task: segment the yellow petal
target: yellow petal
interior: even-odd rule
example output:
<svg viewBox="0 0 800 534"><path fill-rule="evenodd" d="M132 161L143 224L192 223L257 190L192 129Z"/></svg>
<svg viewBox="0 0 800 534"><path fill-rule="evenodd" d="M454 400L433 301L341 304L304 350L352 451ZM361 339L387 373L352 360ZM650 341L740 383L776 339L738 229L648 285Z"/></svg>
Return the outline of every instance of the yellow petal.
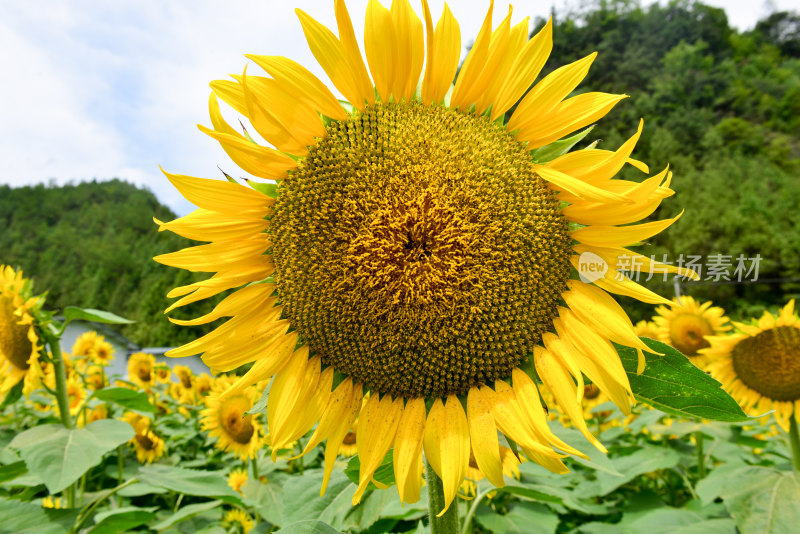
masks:
<svg viewBox="0 0 800 534"><path fill-rule="evenodd" d="M256 361L249 371L221 395L224 397L232 396L255 384L260 381L268 378L280 371L290 360L289 356L297 342L297 336L295 332L281 337L274 341L272 346L266 352L265 356Z"/></svg>
<svg viewBox="0 0 800 534"><path fill-rule="evenodd" d="M469 424L471 445L474 456L479 469L495 487L504 487L503 470L495 421L491 413L491 408L484 397L480 395L477 387L471 387L468 393L467 402L467 411Z"/></svg>
<svg viewBox="0 0 800 534"><path fill-rule="evenodd" d="M403 411L397 430L394 447L393 464L398 493L402 502L415 502L419 499L420 479L418 468L421 464L421 460L426 414L424 398L416 398L408 401Z"/></svg>
<svg viewBox="0 0 800 534"><path fill-rule="evenodd" d="M623 144L616 152L594 149L574 151L559 157L547 164L549 168L565 173L589 183L597 184L610 179L615 176L626 162L631 163L629 158L641 135L643 127L643 120L640 120L636 133Z"/></svg>
<svg viewBox="0 0 800 534"><path fill-rule="evenodd" d="M265 217L274 200L252 189L239 184L227 181L207 179L172 174L161 169L173 185L188 201L201 208L226 214L235 215L247 212L258 213Z"/></svg>
<svg viewBox="0 0 800 534"><path fill-rule="evenodd" d="M271 386L267 407L267 417L270 434L279 438L290 412L298 398L299 394L303 388L303 382L306 377L306 370L309 363L307 345L293 354L286 365L275 377Z"/></svg>
<svg viewBox="0 0 800 534"><path fill-rule="evenodd" d="M375 83L375 87L382 101L387 103L390 99L394 80L394 70L398 63L399 57L394 47L395 41L391 14L388 9L382 6L378 0L369 0L366 10L364 44L367 61Z"/></svg>
<svg viewBox="0 0 800 534"><path fill-rule="evenodd" d="M234 315L247 313L257 306L263 309L271 307L267 303L275 289L274 284L257 284L240 289L224 298L211 312L195 319L189 320L183 320L173 319L172 322L182 326L191 326L209 323L223 317L229 317Z"/></svg>
<svg viewBox="0 0 800 534"><path fill-rule="evenodd" d="M338 30L343 50L350 67L351 75L358 90L360 102L351 102L358 110L363 109L365 103L370 104L375 103L374 89L362 57L345 0L335 0L334 4Z"/></svg>
<svg viewBox="0 0 800 534"><path fill-rule="evenodd" d="M534 362L537 373L544 383L552 393L563 412L568 415L578 430L597 448L603 452L607 452L606 448L591 434L586 426L582 408L579 403L575 401L577 387L565 368L561 364L559 359L554 357L551 353L540 347L536 347L534 351Z"/></svg>
<svg viewBox="0 0 800 534"><path fill-rule="evenodd" d="M158 231L170 231L185 238L199 241L220 241L247 238L260 233L268 227L269 222L261 216L225 215L205 209L198 209L185 216L166 223L154 218L159 227Z"/></svg>
<svg viewBox="0 0 800 534"><path fill-rule="evenodd" d="M516 58L509 72L508 77L498 93L492 108L491 120L494 120L510 109L524 94L536 79L550 54L552 47L552 16L539 33L529 40Z"/></svg>
<svg viewBox="0 0 800 534"><path fill-rule="evenodd" d="M426 25L427 43L427 63L421 91L422 102L426 104L438 104L442 102L454 79L457 71L460 55L461 44L460 29L458 23L446 3L441 16L434 31L432 20L427 0L423 0L423 6Z"/></svg>
<svg viewBox="0 0 800 534"><path fill-rule="evenodd" d="M479 394L490 405L492 414L499 429L503 434L513 441L528 449L535 450L544 455L557 456L559 455L550 448L543 436L535 432L526 423L526 419L511 387L503 381L497 380L495 384L496 392L485 386L478 389Z"/></svg>
<svg viewBox="0 0 800 534"><path fill-rule="evenodd" d="M403 410L403 399L399 397L393 400L390 395L385 395L379 400L377 394L373 394L366 403L359 418L356 433L358 454L360 463L359 484L352 501L354 506L359 503L375 471L380 465L388 451L392 447Z"/></svg>
<svg viewBox="0 0 800 534"><path fill-rule="evenodd" d="M262 68L291 93L295 94L297 98L305 102L318 112L335 120L344 120L348 116L336 98L325 85L315 75L293 60L280 56L245 55Z"/></svg>
<svg viewBox="0 0 800 534"><path fill-rule="evenodd" d="M518 40L512 44L512 35L510 21L513 10L509 4L509 11L506 17L491 34L486 61L478 79L484 86L483 90L475 94L475 112L480 115L488 108L501 85L504 81L511 63L523 44L527 31L527 20L525 24L525 30ZM516 38L519 32L514 32ZM516 45L516 50L511 48Z"/></svg>
<svg viewBox="0 0 800 534"><path fill-rule="evenodd" d="M617 227L613 226L590 226L577 229L571 232L572 237L577 241L591 246L606 247L622 246L640 242L661 232L675 222L683 213L682 211L678 216L668 219L635 225Z"/></svg>
<svg viewBox="0 0 800 534"><path fill-rule="evenodd" d="M571 280L566 283L569 290L562 293L562 297L572 311L586 324L601 335L616 343L653 352L636 336L633 326L627 314L615 300L603 290L577 280Z"/></svg>
<svg viewBox="0 0 800 534"><path fill-rule="evenodd" d="M577 130L595 122L607 114L618 102L628 96L593 92L576 96L558 104L552 111L542 114L534 122L521 127L515 138L521 142L527 142L527 148L531 150L551 143Z"/></svg>
<svg viewBox="0 0 800 534"><path fill-rule="evenodd" d="M488 85L491 80L486 77L480 77L489 54L489 46L491 38L492 24L493 0L490 0L490 6L481 28L476 39L459 72L450 102L451 107L468 108Z"/></svg>
<svg viewBox="0 0 800 534"><path fill-rule="evenodd" d="M300 9L294 10L299 18L306 38L313 55L328 75L335 86L353 106L360 110L364 108L365 103L374 103L374 93L365 91L365 82L370 85L366 71L360 73L353 55L352 46L343 44L329 29L322 25ZM346 9L343 2L337 2L337 19L341 9L346 15ZM358 60L363 68L363 62L360 58L360 51ZM342 36L347 38L349 43L349 36ZM352 33L352 24L349 29ZM362 79L367 75L367 80Z"/></svg>
<svg viewBox="0 0 800 534"><path fill-rule="evenodd" d="M553 71L534 87L521 101L507 124L507 130L512 132L529 126L539 120L542 115L548 112L573 91L586 75L597 54L596 52L577 61Z"/></svg>
<svg viewBox="0 0 800 534"><path fill-rule="evenodd" d="M395 100L409 100L414 96L419 80L425 55L422 23L416 15L407 0L393 0L390 10L394 32L396 55L397 62L394 68L394 77L392 90Z"/></svg>
<svg viewBox="0 0 800 534"><path fill-rule="evenodd" d="M459 400L455 395L450 395L444 405L437 397L431 410L425 430L424 444L425 454L434 469L442 480L444 497L444 508L436 514L438 518L445 513L453 501L461 483L465 477L469 461L470 447L469 429L466 416Z"/></svg>
<svg viewBox="0 0 800 534"><path fill-rule="evenodd" d="M217 242L188 248L154 257L154 261L170 266L197 272L217 272L221 263L231 267L241 262L248 261L255 256L262 255L270 245L265 233L246 240Z"/></svg>
<svg viewBox="0 0 800 534"><path fill-rule="evenodd" d="M628 200L622 195L602 189L566 174L543 165L534 164L533 168L535 173L551 185L554 189L567 191L586 201L608 203L608 202L621 203L628 203Z"/></svg>

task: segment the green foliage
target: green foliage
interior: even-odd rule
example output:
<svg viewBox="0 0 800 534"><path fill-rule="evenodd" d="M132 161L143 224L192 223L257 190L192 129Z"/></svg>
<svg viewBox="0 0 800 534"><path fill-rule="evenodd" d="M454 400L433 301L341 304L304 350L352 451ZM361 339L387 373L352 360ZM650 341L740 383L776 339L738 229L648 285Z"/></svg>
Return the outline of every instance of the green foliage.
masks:
<svg viewBox="0 0 800 534"><path fill-rule="evenodd" d="M168 232L158 232L152 218L167 221L176 217L169 209L159 203L151 192L119 180L90 182L60 186L53 184L14 188L0 184L0 262L21 268L26 275L33 278L37 287L48 289L48 308L63 310L76 318L81 318L76 310L68 310L68 305L107 310L136 322L118 328L125 336L142 346L175 346L186 342L208 331L208 327L192 328L178 327L169 322L163 313L168 304L167 293L175 287L204 279L205 275L167 267L152 261L154 256L190 246L192 242ZM208 312L211 304L199 303L172 312L176 318L193 317Z"/></svg>
<svg viewBox="0 0 800 534"><path fill-rule="evenodd" d="M636 350L629 347L616 346L616 348L628 376L632 390L637 400L647 403L667 413L683 417L692 417L731 422L742 422L748 419L736 401L722 389L719 382L694 365L681 353L674 348L661 342L646 338L641 338L649 347L662 355L645 352L646 364L642 373L637 375L638 357Z"/></svg>
<svg viewBox="0 0 800 534"><path fill-rule="evenodd" d="M137 391L122 387L107 387L93 393L94 398L99 400L112 402L128 409L132 410L148 412L155 412L155 407L149 401L147 394L141 391Z"/></svg>
<svg viewBox="0 0 800 534"><path fill-rule="evenodd" d="M91 423L80 429L67 429L58 424L40 425L25 431L15 437L8 446L18 450L29 471L40 478L51 493L57 493L71 484L92 467L100 463L104 454L129 440L133 435L133 430L127 423L113 420L99 420Z"/></svg>

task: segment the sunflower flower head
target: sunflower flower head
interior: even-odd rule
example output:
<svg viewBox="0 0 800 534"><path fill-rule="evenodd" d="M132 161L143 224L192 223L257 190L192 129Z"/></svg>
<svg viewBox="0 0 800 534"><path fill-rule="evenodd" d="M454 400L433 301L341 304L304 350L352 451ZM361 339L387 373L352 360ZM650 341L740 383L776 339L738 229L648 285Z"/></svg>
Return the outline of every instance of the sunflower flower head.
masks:
<svg viewBox="0 0 800 534"><path fill-rule="evenodd" d="M247 482L248 478L247 471L244 469L235 469L230 472L227 481L229 486L237 492L241 493L241 489L243 485Z"/></svg>
<svg viewBox="0 0 800 534"><path fill-rule="evenodd" d="M0 400L4 399L6 394L18 383L24 379L24 390L27 395L40 384L43 374L39 359L39 353L42 347L35 328L33 313L43 306L43 298L33 296L31 281L23 277L22 271L16 271L9 266L0 264Z"/></svg>
<svg viewBox="0 0 800 534"><path fill-rule="evenodd" d="M232 527L236 529L235 531L242 534L246 534L254 528L254 520L244 511L240 509L232 509L227 511L223 517L223 525L228 528Z"/></svg>
<svg viewBox="0 0 800 534"><path fill-rule="evenodd" d="M665 306L660 306L656 308L657 315L652 318L658 329L658 339L672 346L690 358L692 362L702 368L708 361L698 352L710 345L705 336L718 335L731 329L724 311L721 307L712 306L712 302L708 301L702 303L686 295L673 299L674 305L669 307Z"/></svg>
<svg viewBox="0 0 800 534"><path fill-rule="evenodd" d="M546 385L563 412L598 449L606 450L587 428L581 405L585 375L627 414L633 399L627 376L611 341L641 350L650 350L637 337L628 316L608 293L630 296L649 303L675 305L619 274L621 257L649 261L625 247L656 235L678 218L632 225L651 214L671 193L669 168L635 183L614 178L626 164L649 174L647 165L631 157L643 125L616 150L588 149L549 158L540 149L597 121L626 96L591 92L571 97L597 55L592 53L537 80L552 48L552 21L528 39L528 19L512 24L511 13L493 29L491 5L473 46L459 70L461 39L458 23L446 6L436 26L425 1L421 20L406 0L394 0L389 10L374 0L367 7L364 41L365 63L344 0L334 1L338 36L301 10L296 10L313 55L346 101L344 105L308 70L286 57L247 55L267 76L247 73L211 82L210 128L202 127L245 172L268 182L212 180L165 173L197 211L158 227L207 244L155 257L163 265L214 273L208 280L173 289L168 296L179 298L167 310L230 291L210 314L173 323L190 326L230 318L214 331L166 354L175 357L199 354L210 368L224 373L252 363L246 374L207 399L203 423L231 445L259 433L254 419L244 417L252 385L272 379L266 412L274 452L316 428L303 453L327 439L323 492L340 447L353 428L361 471L353 503L358 503L386 453L392 448L396 483L401 501L416 502L420 494L423 453L443 483L448 508L466 475L471 457L491 484L504 485L498 431L516 443L527 458L555 472L564 472L563 454L581 454L550 431L537 383ZM591 284L578 279L579 258L587 251L614 267ZM266 145L232 127L221 114L219 98L244 117Z"/></svg>
<svg viewBox="0 0 800 534"><path fill-rule="evenodd" d="M795 301L791 300L776 316L766 311L755 324L733 323L736 329L733 334L708 337L711 346L700 350L710 361L707 369L739 403L749 415L760 415L774 410L774 417L781 428L788 432L791 416L800 420L800 319L795 312Z"/></svg>
<svg viewBox="0 0 800 534"><path fill-rule="evenodd" d="M208 431L211 436L217 438L216 445L220 450L233 452L240 459L247 460L254 457L259 449L264 443L262 428L257 419L257 415L252 415L247 413L257 399L257 393L254 388L248 387L232 395L221 395L233 385L234 377L220 376L214 383L213 389L205 399L205 408L201 413L201 425L203 429Z"/></svg>
<svg viewBox="0 0 800 534"><path fill-rule="evenodd" d="M155 365L155 358L152 354L139 352L130 355L127 363L128 380L136 384L144 390L149 391L155 383L154 369Z"/></svg>

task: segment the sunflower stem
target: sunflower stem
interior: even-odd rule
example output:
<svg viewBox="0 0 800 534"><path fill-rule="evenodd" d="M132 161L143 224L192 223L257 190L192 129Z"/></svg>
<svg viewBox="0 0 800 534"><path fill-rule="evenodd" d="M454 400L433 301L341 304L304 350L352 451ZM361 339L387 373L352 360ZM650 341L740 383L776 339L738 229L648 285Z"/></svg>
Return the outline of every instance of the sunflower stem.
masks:
<svg viewBox="0 0 800 534"><path fill-rule="evenodd" d="M259 474L257 462L257 457L253 456L251 460L251 464L252 470L253 480L257 482L259 481Z"/></svg>
<svg viewBox="0 0 800 534"><path fill-rule="evenodd" d="M56 390L56 396L59 408L61 423L68 429L72 429L73 425L70 417L69 408L69 402L66 384L66 372L58 337L49 328L45 328L42 333L45 340L51 352L52 356Z"/></svg>
<svg viewBox="0 0 800 534"><path fill-rule="evenodd" d="M495 489L493 488L488 488L477 494L470 506L464 519L463 527L460 534L469 534L471 531L471 523L478 506L485 496L489 493Z"/></svg>
<svg viewBox="0 0 800 534"><path fill-rule="evenodd" d="M790 427L789 432L792 451L793 459L793 464L795 471L800 472L800 432L798 429L798 423L796 418L797 414L793 412L790 417Z"/></svg>
<svg viewBox="0 0 800 534"><path fill-rule="evenodd" d="M430 527L431 534L459 534L458 506L456 502L452 502L447 511L437 518L437 516L445 506L445 499L443 483L426 458L426 479L428 492L428 496Z"/></svg>
<svg viewBox="0 0 800 534"><path fill-rule="evenodd" d="M698 475L699 479L704 479L706 475L705 459L704 448L704 437L702 431L695 431L695 437L697 454L698 470Z"/></svg>

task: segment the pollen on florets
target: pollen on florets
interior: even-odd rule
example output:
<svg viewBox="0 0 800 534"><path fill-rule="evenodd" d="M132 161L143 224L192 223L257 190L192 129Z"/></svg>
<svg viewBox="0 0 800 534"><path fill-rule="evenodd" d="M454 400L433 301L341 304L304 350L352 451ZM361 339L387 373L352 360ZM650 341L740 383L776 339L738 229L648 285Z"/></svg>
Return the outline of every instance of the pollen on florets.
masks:
<svg viewBox="0 0 800 534"><path fill-rule="evenodd" d="M567 221L560 213L555 195L535 173L529 154L502 126L480 116L435 106L404 102L373 105L327 127L327 136L310 149L308 157L283 181L270 224L278 290L284 310L313 352L320 355L324 363L380 392L411 397L465 393L470 387L506 377L550 327L569 273L570 239Z"/></svg>

